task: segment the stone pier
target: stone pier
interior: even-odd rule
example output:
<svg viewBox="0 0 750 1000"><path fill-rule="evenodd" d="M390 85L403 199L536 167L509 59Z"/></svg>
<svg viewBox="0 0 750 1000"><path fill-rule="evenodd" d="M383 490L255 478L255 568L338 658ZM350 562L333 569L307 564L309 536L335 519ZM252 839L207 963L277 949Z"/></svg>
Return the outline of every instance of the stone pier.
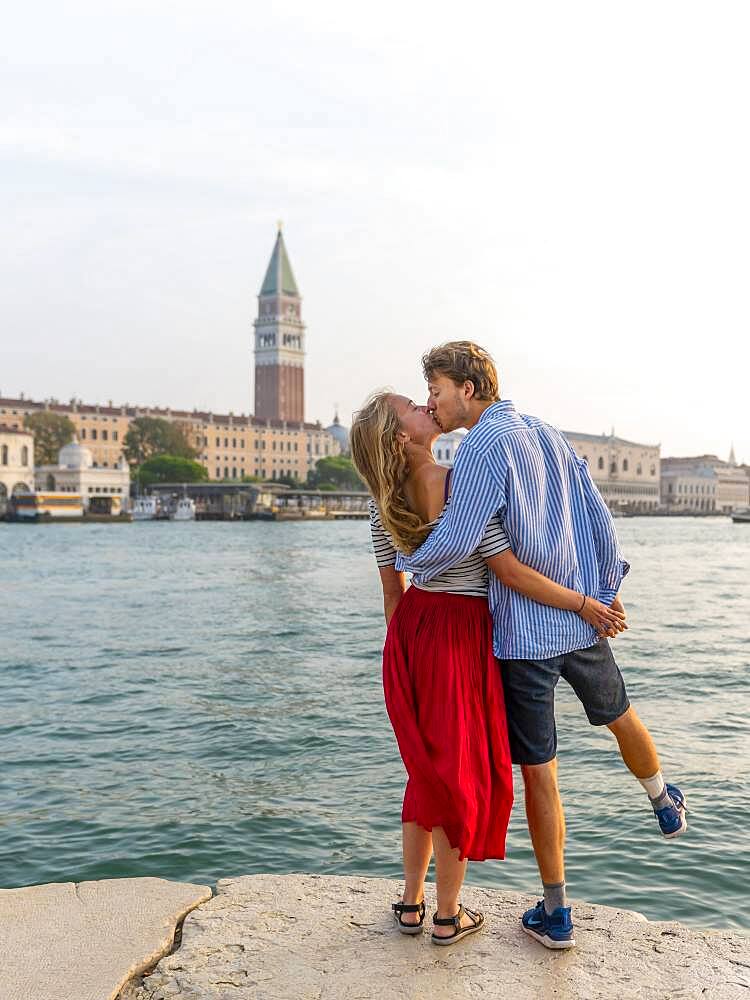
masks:
<svg viewBox="0 0 750 1000"><path fill-rule="evenodd" d="M635 912L575 902L577 948L567 952L549 952L521 932L518 916L536 897L466 886L463 900L486 914L485 929L450 948L435 948L429 940L429 914L434 908L434 887L428 887L428 922L424 936L400 936L390 914L390 903L397 898L399 883L383 879L303 875L255 875L220 880L213 898L206 888L152 879L132 879L0 891L0 933L3 943L0 1000L377 1000L678 1000L750 1000L750 935L728 931L697 931L673 922L650 922ZM179 946L171 951L175 928L186 912Z"/></svg>

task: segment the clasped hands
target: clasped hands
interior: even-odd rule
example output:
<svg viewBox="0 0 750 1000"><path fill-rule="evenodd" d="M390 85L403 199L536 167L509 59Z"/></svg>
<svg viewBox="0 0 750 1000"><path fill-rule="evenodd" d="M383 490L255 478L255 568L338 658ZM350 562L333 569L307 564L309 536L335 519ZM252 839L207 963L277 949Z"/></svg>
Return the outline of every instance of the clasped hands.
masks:
<svg viewBox="0 0 750 1000"><path fill-rule="evenodd" d="M584 605L579 614L583 619L595 629L599 638L614 638L620 633L627 629L625 609L618 595L609 607L593 598L587 596Z"/></svg>

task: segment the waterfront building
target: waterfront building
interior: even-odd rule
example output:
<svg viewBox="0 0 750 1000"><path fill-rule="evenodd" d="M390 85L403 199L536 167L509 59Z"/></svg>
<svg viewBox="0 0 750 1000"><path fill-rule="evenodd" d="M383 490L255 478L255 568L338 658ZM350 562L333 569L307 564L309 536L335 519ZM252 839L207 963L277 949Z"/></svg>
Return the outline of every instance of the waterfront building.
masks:
<svg viewBox="0 0 750 1000"><path fill-rule="evenodd" d="M450 468L453 466L457 450L466 434L465 430L457 430L440 435L434 443L432 451L437 463L445 467Z"/></svg>
<svg viewBox="0 0 750 1000"><path fill-rule="evenodd" d="M52 493L67 493L80 495L84 510L88 509L93 498L114 497L120 499L122 510L128 510L129 500L130 475L128 463L122 457L114 467L94 466L92 452L75 439L58 451L58 464L38 466L34 471L35 488L37 492Z"/></svg>
<svg viewBox="0 0 750 1000"><path fill-rule="evenodd" d="M0 516L4 515L10 496L33 492L34 486L34 443L32 434L20 428L7 425L0 419Z"/></svg>
<svg viewBox="0 0 750 1000"><path fill-rule="evenodd" d="M279 224L276 241L258 299L258 318L254 321L255 339L254 349L255 363L255 415L262 420L282 421L304 423L304 382L305 326L301 318L301 300Z"/></svg>
<svg viewBox="0 0 750 1000"><path fill-rule="evenodd" d="M644 512L657 509L660 499L660 446L636 443L617 437L614 433L597 435L564 431L564 435L579 457L586 460L593 479L610 509Z"/></svg>
<svg viewBox="0 0 750 1000"><path fill-rule="evenodd" d="M255 363L256 415L218 414L206 411L123 405L90 405L73 398L67 404L55 400L35 401L24 398L0 398L0 422L21 431L25 416L44 409L67 416L73 423L78 441L92 453L92 468L116 469L123 456L123 443L131 422L138 417L162 418L180 425L211 480L240 480L247 475L267 479L283 477L304 482L320 458L341 454L344 435L348 446L348 431L335 421L330 428L304 421L304 325L301 320L301 301L280 230L259 296L259 315L255 325Z"/></svg>
<svg viewBox="0 0 750 1000"><path fill-rule="evenodd" d="M150 407L88 405L74 399L65 405L55 400L36 401L20 398L0 398L0 421L22 430L24 416L44 409L64 415L73 422L79 442L88 448L92 456L93 468L111 468L116 466L122 457L123 442L131 421L138 417L156 417L180 424L190 444L198 451L197 461L205 467L210 479L240 479L244 476L257 476L265 479L286 475L303 483L319 458L340 453L339 443L318 423L297 424L281 421L262 421L252 416Z"/></svg>
<svg viewBox="0 0 750 1000"><path fill-rule="evenodd" d="M714 455L682 457L668 457L662 460L661 483L661 502L666 509L676 512L709 513L728 513L750 505L750 480L745 469L737 464L732 450L729 461L723 461Z"/></svg>

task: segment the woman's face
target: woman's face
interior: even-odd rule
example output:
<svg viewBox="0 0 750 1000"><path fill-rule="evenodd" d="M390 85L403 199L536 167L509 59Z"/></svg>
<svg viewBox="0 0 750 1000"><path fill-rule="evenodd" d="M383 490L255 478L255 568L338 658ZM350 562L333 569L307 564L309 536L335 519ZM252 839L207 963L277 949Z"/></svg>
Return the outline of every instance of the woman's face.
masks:
<svg viewBox="0 0 750 1000"><path fill-rule="evenodd" d="M389 401L399 421L401 429L410 440L418 444L429 445L441 434L441 430L425 406L418 406L410 399L404 396L396 395L390 395Z"/></svg>

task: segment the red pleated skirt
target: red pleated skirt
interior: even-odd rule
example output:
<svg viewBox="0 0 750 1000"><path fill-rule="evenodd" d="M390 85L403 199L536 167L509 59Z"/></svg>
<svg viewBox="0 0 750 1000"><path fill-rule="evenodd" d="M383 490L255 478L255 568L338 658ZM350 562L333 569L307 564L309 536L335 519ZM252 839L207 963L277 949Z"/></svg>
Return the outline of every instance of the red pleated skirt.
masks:
<svg viewBox="0 0 750 1000"><path fill-rule="evenodd" d="M408 775L401 822L415 822L427 830L442 826L452 846L459 849L462 860L504 859L506 833L513 800L513 782L500 667L493 654L491 616L485 598L424 591L411 585L402 598L390 622L383 654L383 680L386 706Z"/></svg>

